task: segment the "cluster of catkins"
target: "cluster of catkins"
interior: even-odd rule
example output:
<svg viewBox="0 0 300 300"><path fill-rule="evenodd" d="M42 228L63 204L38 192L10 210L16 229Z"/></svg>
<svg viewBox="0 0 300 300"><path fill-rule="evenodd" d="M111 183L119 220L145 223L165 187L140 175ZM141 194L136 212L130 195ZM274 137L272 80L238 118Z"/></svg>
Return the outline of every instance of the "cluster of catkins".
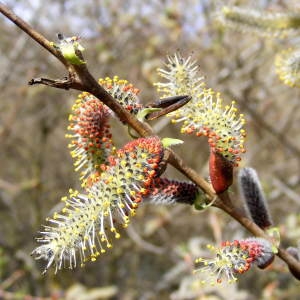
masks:
<svg viewBox="0 0 300 300"><path fill-rule="evenodd" d="M190 58L184 59L179 55L169 56L165 69L158 69L158 74L167 81L155 84L162 96L172 96L186 94L192 97L189 103L177 110L169 114L173 123L182 123L181 132L187 134L193 134L197 136L206 136L210 147L209 170L211 183L217 194L224 193L232 183L233 168L237 166L241 158L240 155L245 152L244 144L246 133L244 129L245 120L243 114L238 114L234 101L229 105L224 105L220 94L207 87L203 81L203 77L199 75L198 65ZM220 247L208 246L209 249L215 253L216 257L211 259L198 258L195 263L200 264L200 268L195 270L195 273L204 272L212 276L202 282L219 283L224 279L231 283L237 280L236 275L246 272L253 265L263 268L269 265L274 260L274 246L266 239L254 238L230 242L224 242ZM242 194L244 198L247 212L254 222L263 230L267 230L272 224L266 202L257 176L254 169L245 168L240 172L239 181Z"/></svg>
<svg viewBox="0 0 300 300"><path fill-rule="evenodd" d="M44 226L37 240L42 244L31 253L38 259L43 259L47 261L44 272L46 272L51 265L55 265L55 272L63 267L74 268L77 264L82 265L87 261L94 261L102 253L112 247L112 240L120 238L120 228L126 228L130 222L130 217L134 215L139 203L143 201L168 204L176 202L187 202L192 204L199 191L195 184L160 178L160 164L165 150L162 141L156 136L141 138L131 141L118 150L114 147L109 121L113 114L109 108L91 94L83 92L74 103L69 120L68 133L65 137L70 138L69 148L74 161L75 171L80 172L80 178L82 185L82 191L70 190L68 196L61 198L65 204L61 212L55 212L53 216L47 219L48 224ZM98 80L100 84L129 112L136 115L143 107L140 103L137 95L139 91L125 80L114 77L113 79L107 78Z"/></svg>
<svg viewBox="0 0 300 300"><path fill-rule="evenodd" d="M161 204L182 203L195 204L201 193L194 183L182 182L160 177L165 144L156 136L135 139L117 150L114 145L109 123L110 119L115 114L99 100L87 92L83 92L74 103L69 120L68 133L70 153L74 160L75 171L80 172L82 191L70 190L68 196L62 198L65 207L59 212L55 212L47 221L37 240L41 244L31 253L38 259L46 260L45 273L53 264L56 272L65 266L71 269L88 261L92 261L112 247L113 239L120 239L120 230L127 227L139 204L144 201ZM191 57L184 59L178 54L168 58L166 69L158 69L159 74L167 81L155 84L162 96L172 97L183 95L191 96L189 103L169 115L174 123L183 122L181 132L207 137L210 148L210 159L209 163L211 183L217 193L222 193L232 184L232 169L238 165L241 153L245 152L244 145L245 130L243 128L245 121L242 114L238 114L234 103L224 106L220 95L205 87L195 62L191 61ZM269 263L274 256L271 245L267 240L251 238L244 240L224 243L220 248L209 247L217 253L217 258L210 260L197 259L197 263L204 263L203 271L211 270L217 276L217 283L225 276L230 281L235 281L235 273L242 273L248 270L252 264L263 266ZM125 80L114 78L99 79L99 84L130 113L136 116L144 109L138 98L139 90ZM254 221L261 227L270 225L271 221L267 214ZM265 208L259 201L248 205L250 213L255 215L257 208Z"/></svg>

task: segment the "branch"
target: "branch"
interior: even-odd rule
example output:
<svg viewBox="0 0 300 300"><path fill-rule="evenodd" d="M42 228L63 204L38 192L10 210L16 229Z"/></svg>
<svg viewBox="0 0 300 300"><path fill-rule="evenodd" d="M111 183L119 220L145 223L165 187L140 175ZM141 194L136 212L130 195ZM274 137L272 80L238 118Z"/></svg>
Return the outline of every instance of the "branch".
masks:
<svg viewBox="0 0 300 300"><path fill-rule="evenodd" d="M69 77L62 80L41 78L33 79L28 83L31 85L38 84L42 84L61 89L74 89L82 91L86 91L92 94L99 99L113 111L118 116L120 120L124 121L136 131L141 136L147 136L156 135L148 124L140 122L119 104L96 80L90 73L86 65L87 64L75 65L70 64L61 54L57 49L53 47L49 41L24 21L13 13L7 6L0 4L0 12L13 22L44 48L61 61L68 71ZM227 193L222 193L213 205L227 213L236 220L244 227L254 235L269 239L265 232L234 207L230 198ZM216 195L210 184L192 169L185 164L184 160L170 149L166 149L165 157L168 157L168 162L199 186L208 196L210 200L214 199ZM289 266L300 273L300 263L287 252L283 249L279 249L278 256Z"/></svg>
<svg viewBox="0 0 300 300"><path fill-rule="evenodd" d="M72 81L67 77L61 80L55 79L56 80L45 78L37 78L31 79L28 83L28 85L32 85L41 84L61 89L69 90L72 86Z"/></svg>

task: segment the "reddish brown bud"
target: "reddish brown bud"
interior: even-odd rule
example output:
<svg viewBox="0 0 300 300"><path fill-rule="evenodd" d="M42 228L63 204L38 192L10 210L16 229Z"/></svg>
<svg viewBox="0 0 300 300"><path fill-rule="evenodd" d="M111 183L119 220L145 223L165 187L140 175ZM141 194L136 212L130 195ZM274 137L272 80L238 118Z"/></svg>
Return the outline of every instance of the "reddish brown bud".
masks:
<svg viewBox="0 0 300 300"><path fill-rule="evenodd" d="M212 150L210 151L209 166L209 170L211 182L214 189L217 194L219 194L227 190L230 185L232 184L233 180L233 167L234 167L233 163L229 161L220 154Z"/></svg>

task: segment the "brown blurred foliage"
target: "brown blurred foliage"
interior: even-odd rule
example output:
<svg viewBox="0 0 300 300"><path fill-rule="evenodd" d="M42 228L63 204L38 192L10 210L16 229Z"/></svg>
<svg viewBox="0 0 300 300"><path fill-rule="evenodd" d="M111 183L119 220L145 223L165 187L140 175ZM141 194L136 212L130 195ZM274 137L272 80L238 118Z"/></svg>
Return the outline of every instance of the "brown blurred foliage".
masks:
<svg viewBox="0 0 300 300"><path fill-rule="evenodd" d="M6 19L0 17L0 135L1 141L0 162L0 299L25 299L25 295L56 299L296 299L298 293L294 280L278 260L268 271L253 270L242 277L236 286L199 287L192 273L194 257L203 254L205 242L218 243L222 240L248 236L241 227L227 216L213 208L203 212L196 212L193 208L180 205L165 207L144 205L140 207L132 225L115 244L113 249L95 262L75 271L63 270L57 276L50 272L42 277L37 263L29 256L36 243L34 239L45 218L58 208L59 199L67 193L69 187L79 187L78 175L74 172L65 137L68 115L77 93L73 91L61 91L42 86L28 87L27 82L34 77L48 77L57 78L65 76L59 63ZM19 0L7 2L16 12L49 39L55 41L57 32L63 32L66 36L79 35L86 50L84 54L91 72L97 77L118 75L128 80L141 90L140 96L143 102L150 102L159 98L152 83L157 81L156 68L162 66L166 55L178 51L185 56L192 55L197 60L209 86L222 93L226 102L236 99L241 112L246 115L248 136L246 145L247 153L243 156L242 165L256 168L265 190L276 226L280 227L283 245L297 246L300 236L299 191L300 143L298 126L300 120L299 89L285 86L278 79L274 71L274 56L278 51L296 43L297 39L274 40L222 29L214 23L214 12L218 7L214 1L176 0L140 1L136 0L40 1ZM159 135L183 139L186 143L176 149L194 169L206 177L207 171L208 147L204 139L180 135L178 128L163 119L152 124ZM293 8L293 1L257 1L255 5L277 9ZM118 147L126 141L126 128L116 121L113 126ZM169 166L167 173L174 178L183 178ZM235 185L232 190L234 200L240 198ZM254 1L238 1L251 5Z"/></svg>

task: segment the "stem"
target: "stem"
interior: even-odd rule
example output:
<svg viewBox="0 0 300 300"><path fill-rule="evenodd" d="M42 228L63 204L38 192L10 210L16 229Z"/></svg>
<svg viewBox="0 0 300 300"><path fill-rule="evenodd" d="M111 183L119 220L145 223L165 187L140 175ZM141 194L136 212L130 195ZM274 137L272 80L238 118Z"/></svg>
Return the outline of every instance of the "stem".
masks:
<svg viewBox="0 0 300 300"><path fill-rule="evenodd" d="M198 185L209 197L210 197L212 201L216 195L210 184L205 180L196 172L191 168L187 166L182 158L177 154L170 149L168 149L168 150L170 154L168 161L173 166L182 173L188 178Z"/></svg>

